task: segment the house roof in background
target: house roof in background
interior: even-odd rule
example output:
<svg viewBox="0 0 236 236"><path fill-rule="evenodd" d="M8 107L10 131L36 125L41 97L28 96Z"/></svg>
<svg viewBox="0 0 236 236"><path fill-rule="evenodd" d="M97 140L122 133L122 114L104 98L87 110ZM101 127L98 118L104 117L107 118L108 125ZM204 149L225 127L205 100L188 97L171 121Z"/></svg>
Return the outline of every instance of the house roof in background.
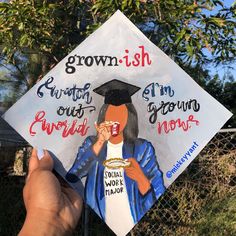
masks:
<svg viewBox="0 0 236 236"><path fill-rule="evenodd" d="M26 145L28 144L28 142L15 131L1 116L2 116L5 110L3 107L0 107L0 146L13 146L9 144Z"/></svg>

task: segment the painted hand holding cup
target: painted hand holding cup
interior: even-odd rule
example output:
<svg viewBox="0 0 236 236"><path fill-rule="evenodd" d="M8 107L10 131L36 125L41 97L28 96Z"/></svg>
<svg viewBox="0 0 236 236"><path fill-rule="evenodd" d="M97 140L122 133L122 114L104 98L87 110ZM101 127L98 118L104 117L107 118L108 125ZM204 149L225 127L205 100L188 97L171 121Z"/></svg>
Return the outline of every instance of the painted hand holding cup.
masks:
<svg viewBox="0 0 236 236"><path fill-rule="evenodd" d="M118 122L109 121L105 121L98 125L95 122L95 127L97 131L98 135L98 140L101 141L108 141L111 136L116 137L119 133L120 123Z"/></svg>
<svg viewBox="0 0 236 236"><path fill-rule="evenodd" d="M111 135L111 136L115 137L119 134L120 124L119 122L107 121L104 122L104 123L107 128L110 129Z"/></svg>
<svg viewBox="0 0 236 236"><path fill-rule="evenodd" d="M109 140L111 136L111 131L110 126L108 126L107 122L103 122L98 125L97 123L95 123L95 127L97 131L98 141L104 142L105 141Z"/></svg>
<svg viewBox="0 0 236 236"><path fill-rule="evenodd" d="M129 158L128 161L131 163L129 167L125 167L124 169L127 176L133 180L137 182L139 190L141 193L143 195L147 193L151 186L150 187L150 182L143 172L137 161L133 158Z"/></svg>

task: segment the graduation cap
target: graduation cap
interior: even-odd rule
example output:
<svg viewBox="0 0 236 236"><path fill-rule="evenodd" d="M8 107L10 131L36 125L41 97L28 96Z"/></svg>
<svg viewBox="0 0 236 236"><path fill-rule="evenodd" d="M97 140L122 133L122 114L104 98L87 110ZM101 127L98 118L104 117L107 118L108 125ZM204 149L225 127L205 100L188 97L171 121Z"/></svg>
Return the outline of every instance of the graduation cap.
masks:
<svg viewBox="0 0 236 236"><path fill-rule="evenodd" d="M96 93L100 95L105 97L105 101L104 102L105 104L109 104L117 106L127 103L131 103L132 102L131 97L134 94L141 88L134 85L133 85L114 79L104 84L93 90Z"/></svg>

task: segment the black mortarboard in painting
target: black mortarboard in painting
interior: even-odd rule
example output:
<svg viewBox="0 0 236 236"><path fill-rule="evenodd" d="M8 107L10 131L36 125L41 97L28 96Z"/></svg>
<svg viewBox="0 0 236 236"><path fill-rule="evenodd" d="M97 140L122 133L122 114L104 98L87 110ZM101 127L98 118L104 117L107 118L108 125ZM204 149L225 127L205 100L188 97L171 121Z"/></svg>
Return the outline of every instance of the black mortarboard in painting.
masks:
<svg viewBox="0 0 236 236"><path fill-rule="evenodd" d="M105 101L104 102L105 104L109 104L117 106L127 103L132 103L131 96L137 92L140 88L136 86L130 84L114 79L104 84L93 90L96 93L100 95L105 97Z"/></svg>

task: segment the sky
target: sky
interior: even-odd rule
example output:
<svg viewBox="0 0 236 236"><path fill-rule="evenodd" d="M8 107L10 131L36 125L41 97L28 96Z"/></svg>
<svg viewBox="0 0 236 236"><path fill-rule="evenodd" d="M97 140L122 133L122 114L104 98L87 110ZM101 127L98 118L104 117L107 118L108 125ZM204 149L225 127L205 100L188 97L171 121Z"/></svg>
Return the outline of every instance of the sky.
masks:
<svg viewBox="0 0 236 236"><path fill-rule="evenodd" d="M215 74L219 74L220 78L222 79L225 73L227 72L228 68L229 67L220 65L216 67L212 65L211 64L208 68L210 71L210 75L214 76ZM231 67L234 69L230 69L231 74L233 75L235 80L236 80L236 60L234 63L230 64L230 68ZM225 0L223 1L226 7L228 7L232 6L234 2L236 2L235 0ZM217 7L212 11L211 10L211 14L217 13L217 12L220 8L219 6ZM207 15L207 12L206 13Z"/></svg>
<svg viewBox="0 0 236 236"><path fill-rule="evenodd" d="M218 74L220 77L221 80L228 70L230 71L230 72L233 76L236 81L236 59L235 62L231 64L230 65L231 69L229 70L228 66L226 66L218 65L217 67L213 65L208 65L206 69L208 69L210 71L210 75L213 76L216 74ZM226 7L232 6L232 4L236 1L234 0L225 0L223 1ZM217 13L217 12L221 7L219 6L217 7L215 7L213 11L206 11L205 14L213 14ZM1 94L2 96L0 96L0 100L1 102L1 97L3 97L3 84L1 85L0 86ZM5 0L0 0L0 2L8 2ZM5 90L5 93L9 92ZM1 71L1 67L0 69ZM209 54L210 56L210 53Z"/></svg>

